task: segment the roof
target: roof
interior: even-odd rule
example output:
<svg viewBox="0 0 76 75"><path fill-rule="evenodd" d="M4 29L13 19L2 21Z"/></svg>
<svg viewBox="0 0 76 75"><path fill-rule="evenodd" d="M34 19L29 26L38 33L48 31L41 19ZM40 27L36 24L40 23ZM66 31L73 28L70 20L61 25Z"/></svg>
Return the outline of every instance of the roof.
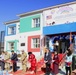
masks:
<svg viewBox="0 0 76 75"><path fill-rule="evenodd" d="M18 15L16 16L22 17L34 14L40 13L46 10L55 8L60 7L67 5L74 4L76 3L76 1L72 2L71 2L63 4L58 5L45 8L33 11L24 13Z"/></svg>
<svg viewBox="0 0 76 75"><path fill-rule="evenodd" d="M20 22L20 20L18 19L16 20L11 20L3 23L6 24L4 25L15 23Z"/></svg>

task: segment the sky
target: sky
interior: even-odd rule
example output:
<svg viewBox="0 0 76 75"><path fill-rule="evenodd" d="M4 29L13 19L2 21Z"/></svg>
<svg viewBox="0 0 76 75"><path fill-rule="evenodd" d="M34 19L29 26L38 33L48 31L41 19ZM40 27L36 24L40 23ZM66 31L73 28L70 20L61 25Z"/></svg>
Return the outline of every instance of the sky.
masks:
<svg viewBox="0 0 76 75"><path fill-rule="evenodd" d="M53 6L60 4L68 3L69 2L76 1L76 0L0 0L0 31L6 30L5 29L5 25L2 23L12 20L18 19L20 18L16 15L20 14L33 11L36 10L48 7Z"/></svg>

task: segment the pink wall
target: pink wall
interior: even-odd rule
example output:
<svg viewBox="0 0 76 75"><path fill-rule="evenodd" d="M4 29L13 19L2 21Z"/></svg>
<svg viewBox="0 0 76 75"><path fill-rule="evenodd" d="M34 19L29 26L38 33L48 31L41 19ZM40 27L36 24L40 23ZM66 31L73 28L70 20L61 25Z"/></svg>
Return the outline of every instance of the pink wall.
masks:
<svg viewBox="0 0 76 75"><path fill-rule="evenodd" d="M40 38L40 35L35 35L37 36L29 36L28 39L28 52L31 52L29 51L34 52L40 52L40 48L31 48L31 39L34 38Z"/></svg>

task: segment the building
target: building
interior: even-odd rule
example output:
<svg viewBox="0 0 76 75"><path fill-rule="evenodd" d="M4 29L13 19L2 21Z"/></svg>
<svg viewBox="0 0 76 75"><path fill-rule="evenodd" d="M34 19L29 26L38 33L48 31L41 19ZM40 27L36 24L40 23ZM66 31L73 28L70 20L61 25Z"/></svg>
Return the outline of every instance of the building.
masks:
<svg viewBox="0 0 76 75"><path fill-rule="evenodd" d="M21 14L18 15L20 19L18 20L14 20L7 22L3 23L6 25L6 29L5 44L5 50L9 51L14 50L17 52L21 52L19 51L23 49L27 52L31 51L32 52L36 54L37 57L38 55L42 54L43 50L43 49L45 46L50 47L48 48L52 51L54 51L54 48L53 43L54 45L57 40L59 44L58 45L58 52L60 53L64 53L66 50L71 44L71 43L73 44L73 48L74 48L76 44L75 45L76 41L75 39L76 35L76 16L75 18L76 12L76 2L72 2L68 3L59 5L46 8L34 11Z"/></svg>
<svg viewBox="0 0 76 75"><path fill-rule="evenodd" d="M17 53L19 50L18 46L19 42L19 34L18 36L20 27L20 21L18 20L12 20L14 21L5 22L6 27L5 30L5 50L9 51L10 52L12 51L10 50L15 50Z"/></svg>
<svg viewBox="0 0 76 75"><path fill-rule="evenodd" d="M4 43L5 31L0 31L0 55L2 50L3 52L4 50Z"/></svg>

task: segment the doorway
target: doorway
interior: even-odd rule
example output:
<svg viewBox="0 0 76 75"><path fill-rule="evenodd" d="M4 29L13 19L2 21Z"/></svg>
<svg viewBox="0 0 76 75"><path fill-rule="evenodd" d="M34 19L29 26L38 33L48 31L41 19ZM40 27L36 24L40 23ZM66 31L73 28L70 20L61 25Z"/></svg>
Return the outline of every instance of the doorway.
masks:
<svg viewBox="0 0 76 75"><path fill-rule="evenodd" d="M55 46L57 40L58 42L58 48L57 52L60 53L65 53L65 51L71 46L69 45L72 43L74 48L75 43L75 41L74 37L75 39L75 34L72 35L72 38L70 43L70 34L61 34L57 35L50 36L52 35L50 35L47 37L48 39L45 44L45 46L46 44L48 48L49 46L49 48L53 53L56 49ZM51 44L50 42L51 39Z"/></svg>

